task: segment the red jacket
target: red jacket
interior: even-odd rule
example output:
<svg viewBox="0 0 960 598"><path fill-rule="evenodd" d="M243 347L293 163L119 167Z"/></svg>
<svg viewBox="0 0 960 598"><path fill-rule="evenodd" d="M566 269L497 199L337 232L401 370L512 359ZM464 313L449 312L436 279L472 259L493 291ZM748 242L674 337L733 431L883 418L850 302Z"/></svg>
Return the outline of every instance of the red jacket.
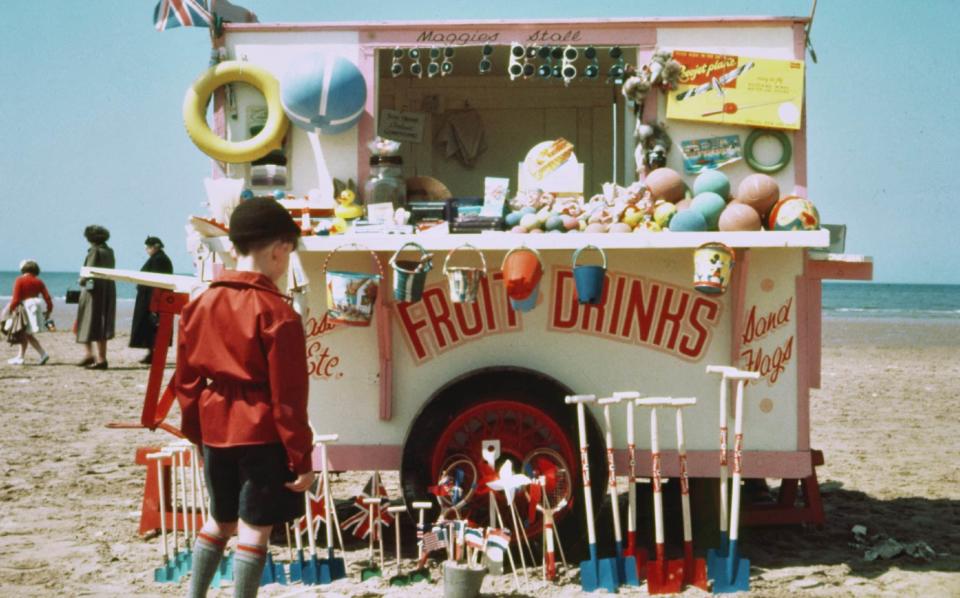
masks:
<svg viewBox="0 0 960 598"><path fill-rule="evenodd" d="M20 276L15 280L12 297L10 301L10 310L15 309L22 301L42 295L45 301L48 314L53 308L52 301L47 289L42 280L30 273L27 273Z"/></svg>
<svg viewBox="0 0 960 598"><path fill-rule="evenodd" d="M298 474L311 471L312 435L307 416L308 382L304 332L301 319L274 284L264 275L252 272L225 271L207 290L183 309L179 328L175 390L182 412L182 430L191 442L215 447L283 443L288 456L290 469Z"/></svg>

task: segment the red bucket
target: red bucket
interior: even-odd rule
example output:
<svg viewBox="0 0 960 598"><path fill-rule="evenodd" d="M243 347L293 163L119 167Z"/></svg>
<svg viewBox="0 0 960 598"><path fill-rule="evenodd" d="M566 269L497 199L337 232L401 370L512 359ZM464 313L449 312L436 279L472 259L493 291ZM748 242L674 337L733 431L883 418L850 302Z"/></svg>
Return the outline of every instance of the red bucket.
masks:
<svg viewBox="0 0 960 598"><path fill-rule="evenodd" d="M542 278L543 270L539 255L536 250L525 246L509 250L506 254L501 268L508 297L517 301L527 299L537 286Z"/></svg>

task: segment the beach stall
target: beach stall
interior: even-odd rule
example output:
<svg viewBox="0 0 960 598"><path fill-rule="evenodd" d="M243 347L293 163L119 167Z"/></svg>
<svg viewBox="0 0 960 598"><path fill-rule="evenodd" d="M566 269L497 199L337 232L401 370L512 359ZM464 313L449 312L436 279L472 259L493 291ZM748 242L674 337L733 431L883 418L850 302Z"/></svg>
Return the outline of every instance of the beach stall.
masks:
<svg viewBox="0 0 960 598"><path fill-rule="evenodd" d="M807 19L790 16L393 23L226 23L214 39L213 64L188 91L184 112L189 135L214 161L207 187L211 213L193 215L198 285L232 263L225 227L231 206L252 195L275 196L302 224L304 235L287 286L305 320L311 386L310 417L315 428L340 435L328 451L332 470L399 470L405 501L423 500L445 475L457 471L460 512L483 521L489 505L482 481L505 460L547 478L569 526L583 485L576 410L564 402L566 396L636 391L642 396L697 397L684 413L689 477L718 477L720 377L706 373L711 364L759 373L744 395L742 477L785 479L777 509L745 512L745 523L822 522L814 469L823 459L810 442L810 389L820 387L821 279L870 279L870 259L843 254L842 241L821 224L841 197L808 195L807 109L805 100ZM601 406L586 406L588 451L597 501L606 486ZM660 418L662 475L679 476L677 448L670 418ZM616 406L612 420L615 465L622 474L629 469L624 408ZM650 476L649 429L638 419L636 472ZM796 506L793 499L802 487L805 501ZM212 119L204 120L212 96Z"/></svg>

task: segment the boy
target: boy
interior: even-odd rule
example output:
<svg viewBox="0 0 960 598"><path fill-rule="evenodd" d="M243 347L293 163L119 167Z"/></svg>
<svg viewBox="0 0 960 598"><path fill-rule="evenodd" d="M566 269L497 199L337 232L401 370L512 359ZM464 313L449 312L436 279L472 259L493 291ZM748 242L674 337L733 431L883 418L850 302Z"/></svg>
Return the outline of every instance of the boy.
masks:
<svg viewBox="0 0 960 598"><path fill-rule="evenodd" d="M235 596L256 596L272 526L302 515L304 506L302 494L315 480L311 461L312 435L307 416L308 380L303 327L300 318L275 284L286 272L300 232L287 211L272 199L254 199L239 204L230 218L229 235L237 255L236 270L224 272L210 288L184 308L179 329L175 389L182 412L182 430L189 440L203 448L205 478L211 497L211 515L199 533L194 548L190 596L205 597L228 538L237 532L238 542L234 568Z"/></svg>

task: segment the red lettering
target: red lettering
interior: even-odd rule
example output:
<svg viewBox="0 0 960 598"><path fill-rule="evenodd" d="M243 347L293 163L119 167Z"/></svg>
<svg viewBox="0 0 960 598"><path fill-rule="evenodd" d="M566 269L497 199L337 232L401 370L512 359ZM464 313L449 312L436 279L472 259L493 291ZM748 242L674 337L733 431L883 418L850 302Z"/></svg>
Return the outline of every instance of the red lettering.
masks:
<svg viewBox="0 0 960 598"><path fill-rule="evenodd" d="M417 362L427 357L428 352L420 337L419 331L427 326L427 321L424 319L414 319L413 312L423 313L419 303L395 303L396 308L401 320L401 323L414 351Z"/></svg>
<svg viewBox="0 0 960 598"><path fill-rule="evenodd" d="M496 331L498 327L495 315L493 298L491 294L490 286L488 277L484 276L480 282L481 294L484 310L484 314L486 318L486 325L488 330L492 332Z"/></svg>
<svg viewBox="0 0 960 598"><path fill-rule="evenodd" d="M573 297L572 291L574 282L571 270L558 270L555 275L554 294L554 301L552 307L553 313L551 319L553 328L568 330L574 328L579 316L579 304ZM569 308L569 314L564 314L564 307Z"/></svg>
<svg viewBox="0 0 960 598"><path fill-rule="evenodd" d="M639 340L643 343L648 342L650 331L660 289L660 285L656 283L648 284L645 296L643 280L636 279L631 282L630 294L627 302L625 319L621 332L621 336L626 339L633 339L634 324L635 320L639 328Z"/></svg>
<svg viewBox="0 0 960 598"><path fill-rule="evenodd" d="M793 336L791 336L783 346L776 348L772 354L765 353L762 347L747 349L740 353L746 369L758 372L763 377L767 379L769 384L775 384L792 357Z"/></svg>
<svg viewBox="0 0 960 598"><path fill-rule="evenodd" d="M764 337L769 333L789 322L793 297L791 297L775 311L771 311L765 316L757 318L757 305L752 306L748 314L744 331L741 338L743 346L749 344Z"/></svg>
<svg viewBox="0 0 960 598"><path fill-rule="evenodd" d="M657 330L654 339L654 344L668 349L672 351L675 347L680 330L682 318L686 310L686 307L690 297L689 293L676 291L671 287L667 287L658 322ZM674 293L678 292L680 296L680 301L675 311L671 311L672 301ZM670 324L670 334L669 341L664 345L662 342L664 332L668 323Z"/></svg>
<svg viewBox="0 0 960 598"><path fill-rule="evenodd" d="M720 309L719 304L701 297L696 297L690 311L688 321L690 326L696 333L695 337L685 333L681 338L679 348L680 353L691 358L699 357L710 334L701 321L700 312L705 310L705 321L716 325Z"/></svg>
<svg viewBox="0 0 960 598"><path fill-rule="evenodd" d="M305 334L307 338L318 336L333 329L335 325L329 321L327 312L323 316L319 321L314 317L310 317L307 321L305 328Z"/></svg>
<svg viewBox="0 0 960 598"><path fill-rule="evenodd" d="M340 362L340 358L335 356L331 357L329 347L325 347L319 340L308 344L307 351L307 356L308 360L307 367L308 375L328 379L337 376L336 368Z"/></svg>
<svg viewBox="0 0 960 598"><path fill-rule="evenodd" d="M506 292L506 288L502 285L498 285L499 289L498 296L506 303L507 325L508 328L517 328L519 324L518 323L517 312L513 309ZM493 274L493 280L496 282L501 282L503 278L502 272L498 271Z"/></svg>
<svg viewBox="0 0 960 598"><path fill-rule="evenodd" d="M617 275L613 301L613 312L610 319L607 333L615 336L617 328L619 322L625 284L625 279Z"/></svg>
<svg viewBox="0 0 960 598"><path fill-rule="evenodd" d="M461 303L454 303L454 310L460 330L464 337L472 337L481 333L483 329L483 322L480 311L479 304L476 302L467 304ZM465 313L469 310L471 314L472 325L468 322Z"/></svg>
<svg viewBox="0 0 960 598"><path fill-rule="evenodd" d="M422 302L426 310L428 319L431 325L438 348L442 350L449 344L454 344L459 341L459 337L451 319L451 314L444 289L435 287L423 292Z"/></svg>

